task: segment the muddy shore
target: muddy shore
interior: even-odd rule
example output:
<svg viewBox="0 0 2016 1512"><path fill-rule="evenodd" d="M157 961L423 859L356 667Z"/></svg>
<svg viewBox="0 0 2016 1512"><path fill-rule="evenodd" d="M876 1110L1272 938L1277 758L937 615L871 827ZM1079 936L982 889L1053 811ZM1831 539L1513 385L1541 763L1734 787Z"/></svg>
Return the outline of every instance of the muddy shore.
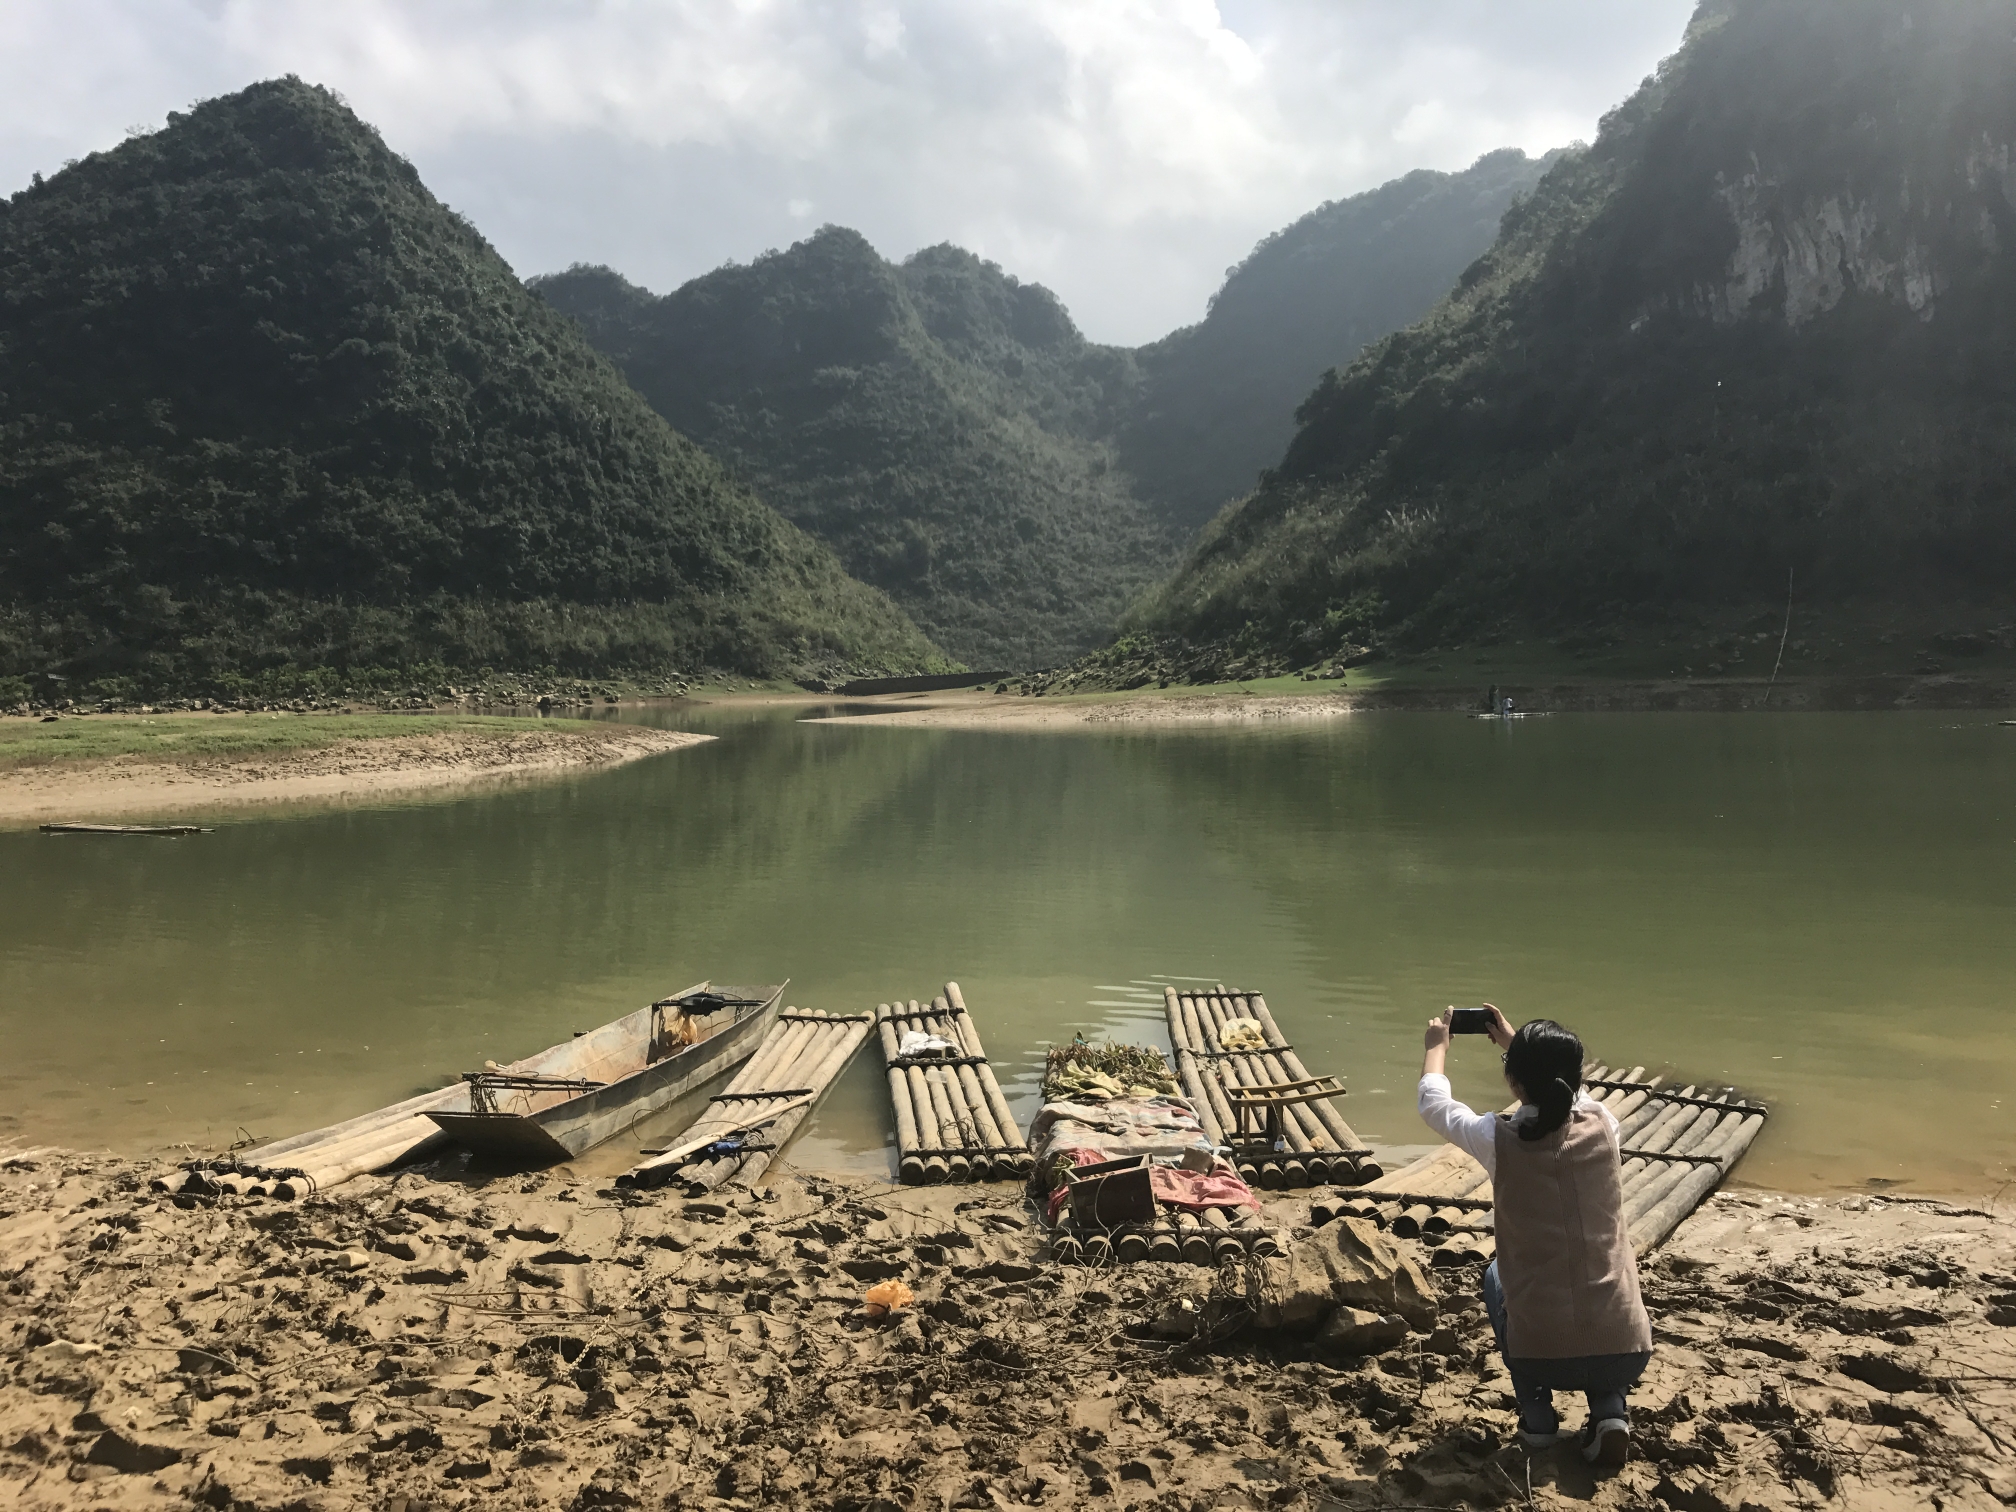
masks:
<svg viewBox="0 0 2016 1512"><path fill-rule="evenodd" d="M86 764L26 766L0 772L0 828L68 821L97 821L304 800L343 801L448 790L471 785L533 779L626 763L714 738L709 736L598 722L527 720L522 727L494 734L459 731L342 740L309 748L253 755L174 758L119 756Z"/></svg>
<svg viewBox="0 0 2016 1512"><path fill-rule="evenodd" d="M1392 711L1478 712L1485 700L1482 685L1351 687L1319 682L1304 690L1282 691L1277 680L1256 691L1225 689L1045 696L970 690L851 699L849 712L820 722L993 730L1059 730L1098 727L1196 726L1327 719L1357 712ZM1871 676L1770 682L1764 679L1665 679L1493 684L1525 713L1821 711L1925 709L2002 710L2016 708L2016 680L2002 678Z"/></svg>
<svg viewBox="0 0 2016 1512"><path fill-rule="evenodd" d="M1636 1398L1637 1456L1623 1471L1597 1480L1568 1452L1525 1456L1469 1271L1431 1271L1440 1310L1376 1356L1332 1352L1307 1325L1265 1328L1264 1276L1154 1263L1100 1270L1051 1267L1020 1191L1005 1186L903 1188L782 1169L765 1192L691 1201L552 1174L475 1180L446 1171L360 1180L306 1204L152 1196L136 1162L42 1150L0 1158L0 1488L10 1506L272 1509L523 1507L1154 1508L1557 1506L1699 1509L1998 1507L2016 1498L2016 1222L1954 1204L1726 1193L1713 1199L1645 1269L1659 1352ZM1307 1229L1308 1201L1269 1196L1268 1216L1296 1246L1337 1242L1335 1229ZM918 1301L887 1321L864 1316L862 1290L891 1275L914 1287Z"/></svg>

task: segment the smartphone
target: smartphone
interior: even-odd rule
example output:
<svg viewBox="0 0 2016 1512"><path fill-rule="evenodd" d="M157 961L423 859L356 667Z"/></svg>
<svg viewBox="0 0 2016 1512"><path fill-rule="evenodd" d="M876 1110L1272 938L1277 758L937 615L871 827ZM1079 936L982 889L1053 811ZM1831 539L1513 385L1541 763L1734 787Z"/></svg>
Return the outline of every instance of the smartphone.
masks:
<svg viewBox="0 0 2016 1512"><path fill-rule="evenodd" d="M1487 1007L1452 1008L1449 1015L1450 1034L1488 1034L1495 1025L1493 1011Z"/></svg>

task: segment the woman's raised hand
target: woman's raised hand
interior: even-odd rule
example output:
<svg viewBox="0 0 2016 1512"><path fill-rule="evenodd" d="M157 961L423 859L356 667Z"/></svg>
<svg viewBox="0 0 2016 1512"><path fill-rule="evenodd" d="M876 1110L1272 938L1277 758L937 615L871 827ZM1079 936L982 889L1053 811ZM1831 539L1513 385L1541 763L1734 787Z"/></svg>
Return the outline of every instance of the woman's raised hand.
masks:
<svg viewBox="0 0 2016 1512"><path fill-rule="evenodd" d="M1449 1014L1445 1014L1429 1020L1424 1037L1424 1048L1428 1050L1446 1049L1450 1041Z"/></svg>
<svg viewBox="0 0 2016 1512"><path fill-rule="evenodd" d="M1514 1030L1502 1012L1493 1004L1486 1003L1479 1006L1489 1008L1493 1017L1493 1026L1489 1032L1489 1036L1495 1045L1502 1050L1508 1049L1514 1036Z"/></svg>

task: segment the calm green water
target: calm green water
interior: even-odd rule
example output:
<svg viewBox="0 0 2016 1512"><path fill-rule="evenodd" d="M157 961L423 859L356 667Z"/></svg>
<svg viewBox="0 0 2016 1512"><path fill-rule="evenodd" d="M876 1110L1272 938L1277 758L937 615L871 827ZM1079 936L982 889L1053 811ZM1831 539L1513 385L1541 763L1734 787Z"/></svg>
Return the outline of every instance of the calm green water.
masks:
<svg viewBox="0 0 2016 1512"><path fill-rule="evenodd" d="M2012 1177L2016 1145L2016 731L1979 715L1585 716L1492 725L1447 715L1381 714L1289 728L998 734L796 722L800 712L670 709L646 717L721 735L717 742L603 775L429 804L257 813L174 843L0 833L0 1137L137 1151L290 1132L389 1101L492 1058L515 1058L695 980L792 981L791 1002L845 1012L960 980L1012 1095L1029 1110L1043 1045L1081 1029L1160 1040L1160 980L1194 978L1260 988L1312 1067L1346 1076L1346 1116L1375 1144L1421 1144L1412 1104L1421 1022L1446 1003L1494 999L1516 1019L1548 1013L1579 1029L1595 1055L1742 1086L1776 1110L1743 1175L1794 1189L1902 1182L1924 1191L1988 1193ZM801 1165L883 1170L890 1130L879 1066L864 1054L793 1153ZM1458 1089L1490 1100L1497 1058L1479 1040L1459 1045Z"/></svg>

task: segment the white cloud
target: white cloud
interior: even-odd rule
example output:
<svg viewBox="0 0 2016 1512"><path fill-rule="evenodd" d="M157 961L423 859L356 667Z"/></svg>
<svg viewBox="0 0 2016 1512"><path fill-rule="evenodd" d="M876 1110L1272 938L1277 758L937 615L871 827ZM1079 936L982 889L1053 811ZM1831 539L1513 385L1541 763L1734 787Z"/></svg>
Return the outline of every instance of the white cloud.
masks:
<svg viewBox="0 0 2016 1512"><path fill-rule="evenodd" d="M1091 335L1131 343L1197 318L1210 291L1256 240L1316 205L1420 166L1456 168L1499 145L1538 151L1581 136L1677 43L1691 0L1105 0L342 0L0 0L0 188L119 139L127 125L287 71L337 89L524 273L600 260L657 289L803 235L808 213L857 227L891 256L952 239L1058 290Z"/></svg>

